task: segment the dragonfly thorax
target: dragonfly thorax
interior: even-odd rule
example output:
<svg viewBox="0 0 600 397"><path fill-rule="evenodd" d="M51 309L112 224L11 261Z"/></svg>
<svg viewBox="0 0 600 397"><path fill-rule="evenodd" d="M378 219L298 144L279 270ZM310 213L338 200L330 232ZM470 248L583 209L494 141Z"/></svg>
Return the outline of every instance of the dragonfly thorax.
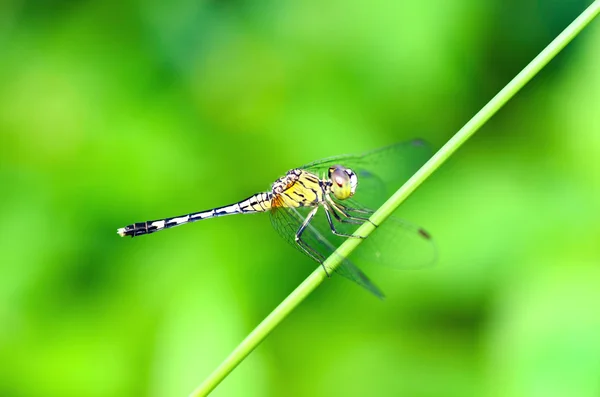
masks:
<svg viewBox="0 0 600 397"><path fill-rule="evenodd" d="M292 169L284 176L280 178L272 185L273 207L313 207L318 205L324 201L325 195L330 194L329 184L327 180L322 180L315 174L305 170L299 169Z"/></svg>
<svg viewBox="0 0 600 397"><path fill-rule="evenodd" d="M273 203L273 207L312 207L317 206L326 201L326 196L332 195L339 200L344 200L354 195L357 185L357 176L351 169L340 166L334 166L329 169L328 174L321 179L318 175L303 169L292 169L284 176L278 179L272 186Z"/></svg>
<svg viewBox="0 0 600 397"><path fill-rule="evenodd" d="M278 179L272 186L272 193L275 195L283 194L282 193L294 185L300 178L303 172L302 170L297 169L293 169L288 171L286 175Z"/></svg>

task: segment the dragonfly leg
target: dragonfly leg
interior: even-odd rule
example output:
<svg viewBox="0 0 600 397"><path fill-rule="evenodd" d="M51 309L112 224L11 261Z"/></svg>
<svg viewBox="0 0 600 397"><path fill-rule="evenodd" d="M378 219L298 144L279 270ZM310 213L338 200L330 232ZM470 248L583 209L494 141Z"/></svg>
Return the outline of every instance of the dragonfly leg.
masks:
<svg viewBox="0 0 600 397"><path fill-rule="evenodd" d="M336 208L332 206L330 209L331 209L331 213L338 222L362 225L366 220L360 220L355 218L351 219L347 217L343 218L340 216L336 210ZM346 215L342 213L342 215L344 215L345 216Z"/></svg>
<svg viewBox="0 0 600 397"><path fill-rule="evenodd" d="M369 214L370 216L375 211L363 209L357 208L353 208L345 206L341 205L343 204L336 203L336 205L344 208L345 210L352 211L364 214Z"/></svg>
<svg viewBox="0 0 600 397"><path fill-rule="evenodd" d="M315 215L319 207L317 205L307 216L295 235L295 241L302 250L310 257L314 260L321 264L327 276L330 277L330 274L326 267L323 265L324 260L319 253L303 241L301 237L309 223Z"/></svg>
<svg viewBox="0 0 600 397"><path fill-rule="evenodd" d="M364 236L358 235L341 233L336 230L331 217L331 213L329 213L334 211L329 208L329 207L327 203L323 203L323 207L325 211L327 220L329 224L332 233L338 236L352 238L365 238Z"/></svg>
<svg viewBox="0 0 600 397"><path fill-rule="evenodd" d="M341 222L346 223L350 223L361 224L365 222L370 222L373 226L377 227L378 225L372 222L369 218L363 217L359 217L351 215L346 211L352 210L356 212L367 213L372 213L372 212L365 210L350 209L334 201L331 197L327 196L327 200L331 206L332 212L336 218ZM339 212L348 219L342 221L339 216L336 214L335 210L339 211Z"/></svg>

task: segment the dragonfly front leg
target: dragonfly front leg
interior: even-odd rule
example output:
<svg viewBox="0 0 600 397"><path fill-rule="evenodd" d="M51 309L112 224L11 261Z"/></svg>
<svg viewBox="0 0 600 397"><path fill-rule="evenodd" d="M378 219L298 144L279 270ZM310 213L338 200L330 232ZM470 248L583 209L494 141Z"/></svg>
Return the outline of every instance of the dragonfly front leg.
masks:
<svg viewBox="0 0 600 397"><path fill-rule="evenodd" d="M331 209L331 213L335 218L338 222L343 223L362 225L366 220L358 219L349 219L348 217L342 218L338 213L338 211L336 211L336 208L332 206L330 209ZM344 215L345 216L346 215L342 213L342 215Z"/></svg>
<svg viewBox="0 0 600 397"><path fill-rule="evenodd" d="M361 225L366 222L361 220L355 219L342 218L332 206L331 211L331 213L335 219L336 220L341 223L349 223L355 225Z"/></svg>
<svg viewBox="0 0 600 397"><path fill-rule="evenodd" d="M301 238L304 231L312 219L315 215L319 207L317 206L312 210L311 210L298 230L295 235L295 241L302 250L310 257L314 260L321 264L324 270L328 277L331 277L327 269L324 265L324 258L316 251L305 242Z"/></svg>
<svg viewBox="0 0 600 397"><path fill-rule="evenodd" d="M373 226L377 227L378 225L372 222L369 218L353 216L346 211L351 210L358 212L365 213L373 213L369 211L354 209L350 209L334 201L331 197L327 196L326 198L331 207L332 212L338 221L345 223L361 224L365 222L370 222ZM347 219L341 219L335 211L335 210L339 211Z"/></svg>
<svg viewBox="0 0 600 397"><path fill-rule="evenodd" d="M341 237L356 238L365 238L365 236L350 234L341 233L336 230L332 220L331 215L330 213L333 212L337 219L337 214L331 209L329 207L327 203L323 203L324 211L325 209L326 217L328 222L332 233L336 235Z"/></svg>

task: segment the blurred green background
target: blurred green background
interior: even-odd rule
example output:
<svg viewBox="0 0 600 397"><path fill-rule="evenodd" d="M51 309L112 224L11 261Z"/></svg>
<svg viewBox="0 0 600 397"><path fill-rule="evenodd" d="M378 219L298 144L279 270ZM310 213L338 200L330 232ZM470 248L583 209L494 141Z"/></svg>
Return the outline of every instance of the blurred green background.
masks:
<svg viewBox="0 0 600 397"><path fill-rule="evenodd" d="M225 205L265 189L288 169L330 155L359 152L420 136L438 148L588 5L589 1L511 1L356 2L230 1L120 2L3 0L0 6L0 396L185 396L217 366L242 338L317 266L278 237L266 215L224 217L137 239L120 239L114 231L125 224ZM600 396L600 21L596 21L402 206L397 215L428 228L438 243L441 258L435 267L417 271L365 270L389 297L383 303L341 277L333 277L314 293L216 389L214 396Z"/></svg>

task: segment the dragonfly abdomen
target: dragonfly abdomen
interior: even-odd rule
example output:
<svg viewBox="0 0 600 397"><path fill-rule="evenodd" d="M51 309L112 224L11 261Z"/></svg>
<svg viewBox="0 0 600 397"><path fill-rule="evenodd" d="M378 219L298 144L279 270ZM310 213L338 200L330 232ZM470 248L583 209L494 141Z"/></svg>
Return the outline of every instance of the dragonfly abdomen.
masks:
<svg viewBox="0 0 600 397"><path fill-rule="evenodd" d="M156 232L165 229L200 220L227 215L262 212L268 211L271 207L272 195L271 191L264 193L259 193L237 203L204 211L197 212L175 217L143 222L135 223L119 229L117 231L120 236L129 236L133 237Z"/></svg>

